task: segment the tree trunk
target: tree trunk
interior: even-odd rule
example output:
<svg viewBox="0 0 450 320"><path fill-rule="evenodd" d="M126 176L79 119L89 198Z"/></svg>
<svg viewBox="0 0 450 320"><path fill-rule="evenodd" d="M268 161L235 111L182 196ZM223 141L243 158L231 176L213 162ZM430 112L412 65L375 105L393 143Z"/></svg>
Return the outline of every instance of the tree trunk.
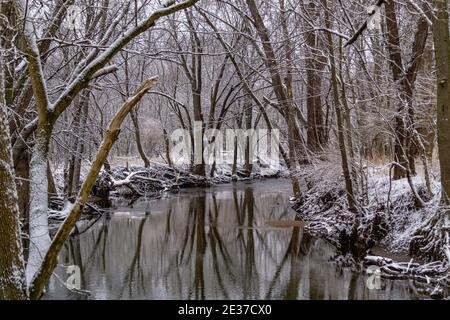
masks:
<svg viewBox="0 0 450 320"><path fill-rule="evenodd" d="M236 177L237 173L237 169L238 153L238 141L237 137L234 138L233 151L233 159L232 172L232 176L235 177Z"/></svg>
<svg viewBox="0 0 450 320"><path fill-rule="evenodd" d="M401 55L401 51L399 33L396 10L396 5L394 1L388 1L385 5L387 29L388 45L390 62L393 75L393 79L397 86L399 86L399 82L403 74L403 60ZM397 164L394 168L394 174L393 179L398 180L406 177L406 170L408 170L408 159L406 153L405 146L406 130L404 121L405 117L405 112L404 101L400 101L400 106L395 117L395 136L396 136L394 144L394 160Z"/></svg>
<svg viewBox="0 0 450 320"><path fill-rule="evenodd" d="M244 103L245 126L247 132L245 144L245 161L244 165L245 177L249 178L251 176L253 169L253 148L252 143L253 145L253 139L250 133L251 133L253 117L252 118L253 109L251 103L248 98L245 98L246 103Z"/></svg>
<svg viewBox="0 0 450 320"><path fill-rule="evenodd" d="M265 55L264 60L266 66L269 70L272 82L272 86L279 104L282 108L287 125L288 131L288 137L289 155L288 168L290 172L294 197L298 199L300 198L301 194L299 181L297 175L297 168L298 164L296 152L296 143L295 139L296 131L296 127L295 118L297 114L295 108L289 100L288 95L285 90L281 76L274 49L270 40L268 31L261 16L254 0L246 0L247 5L252 15L254 24L258 32L259 38L261 39Z"/></svg>
<svg viewBox="0 0 450 320"><path fill-rule="evenodd" d="M74 151L75 153L73 165L72 185L71 190L71 195L74 195L78 193L80 187L81 171L83 156L85 150L85 146L86 130L88 115L89 99L90 91L85 91L82 97L80 115L80 122L78 127L79 129L77 133L81 136L76 138L76 143Z"/></svg>
<svg viewBox="0 0 450 320"><path fill-rule="evenodd" d="M325 63L320 62L321 51L320 53L321 48L318 47L318 38L315 29L306 33L305 40L308 47L306 60L307 88L306 87L307 95L307 119L308 123L307 130L307 142L309 150L313 151L317 151L321 150L326 141L326 131L323 117L321 92L322 86L322 77L321 73L325 65ZM308 14L313 19L317 19L320 17L319 10L313 0L309 2L307 6ZM311 28L306 23L305 24L305 28Z"/></svg>
<svg viewBox="0 0 450 320"><path fill-rule="evenodd" d="M394 161L398 164L394 168L394 174L393 179L398 180L406 177L411 180L409 176L415 174L415 168L413 148L414 142L412 138L414 129L414 115L413 102L414 86L418 70L421 63L429 28L424 17L420 18L418 23L412 50L412 57L406 69L403 63L402 52L400 45L399 31L397 19L396 6L395 1L387 1L385 5L386 10L388 46L391 67L394 81L400 96L400 106L398 107L395 119L395 133L396 137L394 145Z"/></svg>
<svg viewBox="0 0 450 320"><path fill-rule="evenodd" d="M28 222L30 198L30 185L29 181L30 177L30 154L27 150L21 154L20 158L15 167L16 181L16 186L18 193L19 208L21 219L24 225L24 231L27 232L28 228L27 229Z"/></svg>
<svg viewBox="0 0 450 320"><path fill-rule="evenodd" d="M54 196L58 196L58 194L56 186L54 179L53 173L49 162L47 162L47 173L48 187L48 191L49 195Z"/></svg>
<svg viewBox="0 0 450 320"><path fill-rule="evenodd" d="M205 176L205 165L203 161L204 142L203 144L204 129L203 114L201 108L201 91L195 90L193 93L194 119L194 128L193 132L194 140L192 151L194 152L194 165L193 170L194 174L201 176Z"/></svg>
<svg viewBox="0 0 450 320"><path fill-rule="evenodd" d="M348 146L348 150L350 159L351 175L353 183L353 188L355 192L357 189L357 182L358 184L357 173L358 171L356 167L355 150L353 140L353 133L350 108L348 104L347 96L346 92L347 88L344 77L343 68L343 59L344 61L343 52L343 48L342 37L339 40L339 81L341 85L341 96L345 121L345 127L346 135Z"/></svg>
<svg viewBox="0 0 450 320"><path fill-rule="evenodd" d="M438 142L440 166L442 194L442 203L446 205L450 205L450 118L450 88L449 84L450 78L450 47L449 24L448 1L444 0L434 0L434 4L437 11L437 15L433 22L433 35L434 39L437 81L437 116Z"/></svg>
<svg viewBox="0 0 450 320"><path fill-rule="evenodd" d="M186 70L187 75L191 83L191 88L193 108L194 117L193 132L193 149L192 147L194 162L193 167L193 171L195 175L205 176L205 166L203 157L204 145L203 139L204 135L205 126L202 108L202 89L203 85L202 80L202 61L203 63L202 55L203 51L202 44L193 22L192 12L186 10L185 12L191 35L192 63L190 72Z"/></svg>
<svg viewBox="0 0 450 320"><path fill-rule="evenodd" d="M164 140L165 148L165 153L167 164L170 166L168 167L173 167L173 165L170 154L170 141L168 133L166 129L164 127L163 129Z"/></svg>
<svg viewBox="0 0 450 320"><path fill-rule="evenodd" d="M328 49L330 56L331 79L333 90L333 95L337 121L338 131L338 139L341 156L342 168L345 181L349 210L353 213L357 211L353 186L353 181L351 174L348 158L345 137L344 117L343 116L341 103L339 97L339 90L336 65L335 60L333 39L331 33L327 32ZM322 0L326 9L325 12L326 25L329 30L331 30L331 23L327 8L326 0Z"/></svg>
<svg viewBox="0 0 450 320"><path fill-rule="evenodd" d="M47 176L48 152L49 140L50 136L45 128L38 128L36 133L35 144L33 148L30 166L30 196L29 235L30 240L29 247L29 255L26 269L27 283L30 284L35 273L40 266L51 242L49 234L48 221L48 181Z"/></svg>
<svg viewBox="0 0 450 320"><path fill-rule="evenodd" d="M131 119L135 129L135 136L137 149L140 156L143 162L145 167L150 167L150 161L147 156L142 145L140 128L138 118L136 110L132 110L130 114Z"/></svg>
<svg viewBox="0 0 450 320"><path fill-rule="evenodd" d="M23 300L27 298L26 293L26 285L23 254L20 231L20 215L19 211L16 184L14 180L14 175L11 148L10 131L8 121L6 102L5 103L3 60L0 56L0 190L2 190L0 197L0 300Z"/></svg>

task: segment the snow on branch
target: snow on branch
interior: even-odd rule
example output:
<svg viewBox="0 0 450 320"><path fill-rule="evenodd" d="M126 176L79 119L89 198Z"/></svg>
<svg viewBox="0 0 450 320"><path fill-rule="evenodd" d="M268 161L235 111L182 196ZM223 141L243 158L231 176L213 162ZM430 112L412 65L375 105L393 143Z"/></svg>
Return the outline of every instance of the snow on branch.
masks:
<svg viewBox="0 0 450 320"><path fill-rule="evenodd" d="M386 0L378 0L376 4L373 6L373 10L368 10L368 15L369 15L364 22L357 31L347 42L344 46L345 47L352 45L359 37L369 26L370 21L371 22L375 15L379 13L379 10L384 3L386 3Z"/></svg>
<svg viewBox="0 0 450 320"><path fill-rule="evenodd" d="M448 286L450 280L449 277L449 264L444 262L438 261L424 264L414 263L412 259L408 262L396 262L388 258L368 255L364 259L364 266L377 266L381 277L392 279L412 279L419 283L423 283L432 287L429 291L432 297L439 298L442 294L442 287Z"/></svg>
<svg viewBox="0 0 450 320"><path fill-rule="evenodd" d="M27 4L22 3L22 1L16 0L13 1L13 5L23 23L23 28L19 28L19 33L25 44L25 51L28 64L28 71L30 76L37 107L39 114L44 117L48 111L49 105L49 100L47 94L46 82L45 82L39 50L37 44L35 32L33 24L27 19L25 10Z"/></svg>
<svg viewBox="0 0 450 320"><path fill-rule="evenodd" d="M117 65L112 65L107 67L106 67L97 71L90 79L91 80L93 80L104 76L108 74L116 72L118 69Z"/></svg>
<svg viewBox="0 0 450 320"><path fill-rule="evenodd" d="M412 0L407 0L408 3L424 18L429 27L432 27L432 20L431 22L432 16L432 10L429 10L426 12L421 8Z"/></svg>
<svg viewBox="0 0 450 320"><path fill-rule="evenodd" d="M73 99L87 84L96 72L105 67L108 62L112 60L112 58L132 40L155 25L156 22L161 18L187 8L195 4L198 0L185 0L167 7L163 7L156 10L145 19L140 22L135 26L124 33L121 37L116 40L104 51L96 58L88 64L68 86L55 103L52 111L57 118L70 104Z"/></svg>

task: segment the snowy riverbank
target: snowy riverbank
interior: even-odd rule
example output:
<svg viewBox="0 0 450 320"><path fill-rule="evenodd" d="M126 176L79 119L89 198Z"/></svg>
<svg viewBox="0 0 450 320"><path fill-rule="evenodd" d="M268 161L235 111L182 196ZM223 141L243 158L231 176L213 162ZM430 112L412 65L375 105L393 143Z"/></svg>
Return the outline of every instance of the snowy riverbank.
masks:
<svg viewBox="0 0 450 320"><path fill-rule="evenodd" d="M355 259L364 262L365 267L374 266L380 275L387 278L402 279L408 278L424 285L423 291L429 296L440 298L448 296L449 280L449 265L444 250L425 250L432 246L443 247L434 239L423 238L419 249L416 243L419 234L438 215L441 194L439 181L435 175L431 182L432 195L429 193L423 175L420 173L412 179L413 185L426 205L418 208L407 179L395 181L389 178L389 166L374 166L365 170L365 177L356 183L362 192L358 198L359 210L356 214L348 210L345 188L338 162L324 161L305 168L301 174L309 188L293 206L299 218L305 221L305 229L313 235L326 239L340 250L343 263L354 263ZM389 258L372 256L374 247L380 247L392 255L409 256L409 261L399 262Z"/></svg>

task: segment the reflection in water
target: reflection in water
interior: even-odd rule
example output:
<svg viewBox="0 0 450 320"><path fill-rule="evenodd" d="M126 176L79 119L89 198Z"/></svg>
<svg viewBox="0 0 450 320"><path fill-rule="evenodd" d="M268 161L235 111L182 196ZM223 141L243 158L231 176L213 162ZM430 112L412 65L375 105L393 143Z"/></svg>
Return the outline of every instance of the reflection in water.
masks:
<svg viewBox="0 0 450 320"><path fill-rule="evenodd" d="M276 228L267 225L265 221L292 220L296 215L290 208L288 200L290 188L289 182L284 180L271 180L249 184L239 183L204 189L186 190L163 199L136 203L131 207L118 208L87 231L68 240L60 257L61 266L76 265L80 267L82 289L92 292L90 297L70 292L60 283L67 278L64 267L57 269L58 278L52 277L46 298L51 299L281 299L410 299L415 297L405 281L387 282L383 290L368 290L365 285L366 276L337 268L332 259L335 254L333 248L322 240L313 238L300 227Z"/></svg>

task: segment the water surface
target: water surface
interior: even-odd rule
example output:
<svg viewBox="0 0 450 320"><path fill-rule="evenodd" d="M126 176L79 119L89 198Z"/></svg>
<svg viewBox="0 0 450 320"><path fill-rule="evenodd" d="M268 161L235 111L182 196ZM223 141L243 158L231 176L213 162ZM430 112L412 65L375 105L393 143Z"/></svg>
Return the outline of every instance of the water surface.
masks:
<svg viewBox="0 0 450 320"><path fill-rule="evenodd" d="M289 181L280 179L217 186L209 188L183 190L176 194L165 195L164 199L116 204L113 210L80 236L73 236L66 244L60 255L60 266L57 270L58 277L52 277L46 299L415 299L414 294L407 281L383 281L381 290L369 290L366 285L367 276L337 267L333 260L336 254L335 250L323 240L312 238L298 226L290 227L277 221L294 220L295 215L288 202L290 191ZM89 292L90 296L71 292L61 284L68 278L66 266L77 265L81 271L81 289Z"/></svg>

